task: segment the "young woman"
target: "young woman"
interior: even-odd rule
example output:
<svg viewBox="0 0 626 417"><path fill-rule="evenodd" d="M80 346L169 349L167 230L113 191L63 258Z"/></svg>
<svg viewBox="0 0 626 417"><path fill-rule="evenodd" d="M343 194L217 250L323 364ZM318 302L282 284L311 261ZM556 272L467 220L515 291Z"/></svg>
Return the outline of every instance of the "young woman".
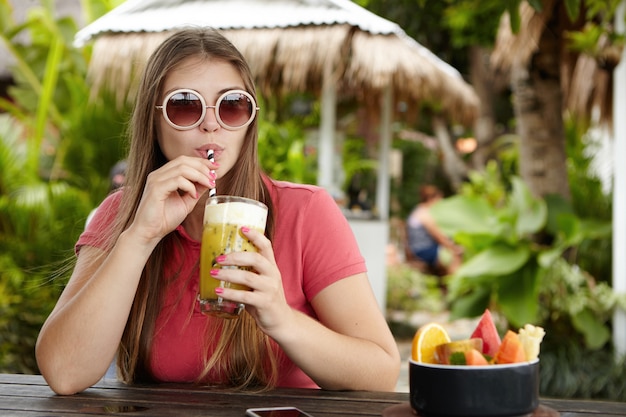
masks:
<svg viewBox="0 0 626 417"><path fill-rule="evenodd" d="M77 261L69 283L39 334L36 351L39 368L52 389L59 394L74 394L98 382L115 356L122 381L160 381L193 382L245 389L268 389L276 386L366 390L394 390L401 364L397 347L369 285L365 264L348 224L329 194L317 187L274 181L262 173L257 156L256 96L251 73L242 55L222 36L213 30L187 29L173 34L150 56L140 85L132 121L126 185L105 200L76 245ZM219 194L239 195L264 202L271 209L265 235L245 228L241 231L259 248L259 253L241 252L219 257L220 264L248 266L252 271L223 269L216 275L220 279L249 286L253 291L218 289L221 297L247 305L242 317L228 321L201 314L197 303L199 258L204 206L209 190L214 187ZM215 163L206 159L209 148L215 152Z"/></svg>

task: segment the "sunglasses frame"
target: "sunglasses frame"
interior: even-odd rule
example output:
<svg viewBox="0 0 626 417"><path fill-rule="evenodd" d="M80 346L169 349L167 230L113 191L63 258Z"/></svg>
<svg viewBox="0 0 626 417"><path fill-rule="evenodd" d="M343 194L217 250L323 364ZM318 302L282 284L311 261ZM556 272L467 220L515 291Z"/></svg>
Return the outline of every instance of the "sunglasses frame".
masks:
<svg viewBox="0 0 626 417"><path fill-rule="evenodd" d="M257 113L261 108L257 106L256 102L251 94L244 90L228 90L218 97L215 105L207 105L203 96L198 92L192 89L183 88L172 91L164 99L162 105L156 105L155 108L161 110L164 118L169 125L178 130L190 130L200 125L205 119L208 107L214 109L216 119L219 125L225 129L232 131L241 129L247 127L254 119ZM174 123L169 117L166 110L169 99L179 93L191 93L198 97L202 106L202 112L198 120L190 126L181 126ZM230 126L222 120L218 110L223 99L227 96L234 93L241 94L247 97L252 105L252 111L248 120L240 126Z"/></svg>

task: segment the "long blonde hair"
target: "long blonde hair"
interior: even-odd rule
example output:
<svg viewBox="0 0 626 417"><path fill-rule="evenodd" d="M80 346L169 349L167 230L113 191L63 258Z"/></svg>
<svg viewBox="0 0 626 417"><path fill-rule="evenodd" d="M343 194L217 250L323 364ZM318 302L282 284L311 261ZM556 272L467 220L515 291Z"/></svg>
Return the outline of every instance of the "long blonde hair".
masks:
<svg viewBox="0 0 626 417"><path fill-rule="evenodd" d="M211 29L190 28L178 31L165 40L151 56L147 63L139 88L130 127L130 144L126 184L115 226L110 237L112 242L131 224L136 214L148 174L168 162L158 146L156 127L156 115L155 106L160 99L165 77L183 61L192 57L207 60L218 60L230 63L240 74L246 90L256 99L256 93L250 69L242 55L225 37ZM277 359L273 343L257 326L253 318L244 312L239 319L225 321L217 328L207 326L207 342L220 335L214 353L208 357L199 380L203 379L212 371L227 376L230 386L241 389L248 388L264 389L275 386L277 378ZM180 247L177 234L172 231L156 247L145 265L118 351L118 368L121 378L126 382L151 380L149 359L155 324L167 286L164 268L167 254ZM270 208L266 235L271 239L274 226L273 207L268 190L263 181L263 174L257 156L257 119L248 127L239 158L231 170L219 180L220 193L247 197L264 202ZM185 279L189 277L167 277L167 279ZM212 319L211 323L220 322Z"/></svg>

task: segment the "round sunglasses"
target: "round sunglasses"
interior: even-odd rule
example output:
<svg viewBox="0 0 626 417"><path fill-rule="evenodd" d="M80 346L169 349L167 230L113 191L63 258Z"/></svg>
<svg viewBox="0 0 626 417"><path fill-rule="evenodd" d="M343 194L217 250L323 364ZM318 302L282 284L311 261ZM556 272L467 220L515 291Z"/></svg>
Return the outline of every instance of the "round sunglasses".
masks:
<svg viewBox="0 0 626 417"><path fill-rule="evenodd" d="M236 130L248 126L254 119L259 108L251 94L242 90L228 90L217 99L215 106L208 106L200 93L190 89L178 89L169 93L165 98L162 105L156 105L156 109L161 109L164 117L168 124L179 130L188 130L200 125L206 116L207 108L214 108L217 122L224 128L228 130Z"/></svg>

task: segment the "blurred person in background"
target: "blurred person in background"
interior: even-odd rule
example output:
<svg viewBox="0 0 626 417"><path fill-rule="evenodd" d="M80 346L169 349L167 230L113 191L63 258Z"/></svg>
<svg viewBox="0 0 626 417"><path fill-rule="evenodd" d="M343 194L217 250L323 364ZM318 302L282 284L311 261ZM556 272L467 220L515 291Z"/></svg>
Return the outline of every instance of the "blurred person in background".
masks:
<svg viewBox="0 0 626 417"><path fill-rule="evenodd" d="M429 270L439 275L448 275L454 273L461 263L463 250L441 231L431 214L430 210L433 205L443 198L442 190L433 185L422 185L419 190L420 202L412 211L408 217L406 223L407 243L410 254L427 265ZM444 254L442 248L446 250Z"/></svg>

